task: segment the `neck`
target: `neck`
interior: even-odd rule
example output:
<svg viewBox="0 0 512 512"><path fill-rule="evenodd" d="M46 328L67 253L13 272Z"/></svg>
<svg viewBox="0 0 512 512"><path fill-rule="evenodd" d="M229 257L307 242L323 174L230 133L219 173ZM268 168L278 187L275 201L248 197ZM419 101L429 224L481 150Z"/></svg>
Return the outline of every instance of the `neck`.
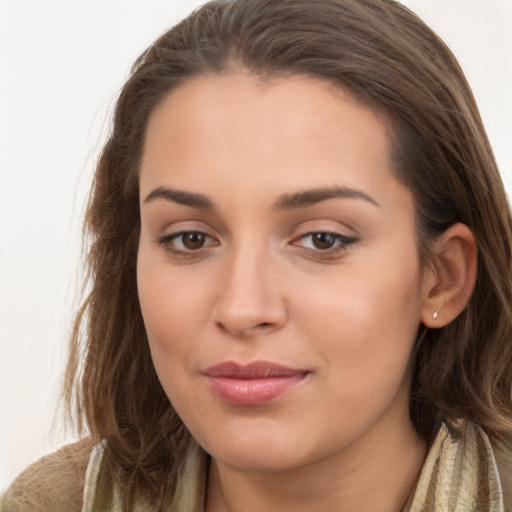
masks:
<svg viewBox="0 0 512 512"><path fill-rule="evenodd" d="M401 418L398 425L391 429L372 428L350 446L317 461L285 471L266 473L238 471L212 459L210 470L206 512L284 512L321 511L359 512L364 509L379 512L395 512L403 508L414 488L424 460L426 447L425 443L415 432L408 418Z"/></svg>

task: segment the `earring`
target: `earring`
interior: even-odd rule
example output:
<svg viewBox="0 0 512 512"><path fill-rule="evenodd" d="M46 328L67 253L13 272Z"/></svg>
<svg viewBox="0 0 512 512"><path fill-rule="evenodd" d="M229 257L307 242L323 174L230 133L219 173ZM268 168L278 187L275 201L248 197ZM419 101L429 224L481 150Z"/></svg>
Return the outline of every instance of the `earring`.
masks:
<svg viewBox="0 0 512 512"><path fill-rule="evenodd" d="M433 319L436 320L438 318L439 310L436 309L433 314Z"/></svg>

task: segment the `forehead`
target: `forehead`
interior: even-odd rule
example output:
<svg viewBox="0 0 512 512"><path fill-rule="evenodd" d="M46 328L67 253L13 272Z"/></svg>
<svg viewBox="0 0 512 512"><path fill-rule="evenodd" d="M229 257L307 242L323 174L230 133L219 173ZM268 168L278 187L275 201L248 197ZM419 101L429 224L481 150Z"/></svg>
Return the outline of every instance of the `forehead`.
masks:
<svg viewBox="0 0 512 512"><path fill-rule="evenodd" d="M242 127L251 128L249 121L256 122L252 127L256 128L265 126L265 121L272 126L278 121L282 124L287 123L288 128L299 129L307 135L313 133L317 136L328 133L335 125L337 130L341 127L339 113L349 122L351 130L355 130L366 122L365 131L372 125L377 131L390 130L390 124L382 108L362 101L349 91L328 81L307 75L296 75L267 79L244 72L233 72L221 75L215 74L200 75L186 82L170 92L151 114L148 125L148 133L157 125L161 129L162 123L169 123L171 114L179 122L173 123L175 128L182 133L190 129L206 128L211 127L210 121L217 123L223 121L239 131Z"/></svg>
<svg viewBox="0 0 512 512"><path fill-rule="evenodd" d="M390 132L385 117L381 112L362 103L342 89L319 79L298 76L262 81L250 74L236 74L200 76L186 83L170 93L150 116L141 167L141 194L148 193L150 188L163 185L189 188L191 181L196 188L207 189L212 180L225 182L226 187L237 193L249 189L255 193L262 183L272 183L277 193L279 188L299 188L340 185L356 186L369 192L378 190L384 180L394 180L390 154Z"/></svg>

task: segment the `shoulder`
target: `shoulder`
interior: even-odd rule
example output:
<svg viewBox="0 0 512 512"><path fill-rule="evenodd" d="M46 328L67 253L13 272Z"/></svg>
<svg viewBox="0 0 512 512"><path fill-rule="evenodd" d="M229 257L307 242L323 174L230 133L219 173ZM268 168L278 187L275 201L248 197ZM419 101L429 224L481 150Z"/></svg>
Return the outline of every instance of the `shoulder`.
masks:
<svg viewBox="0 0 512 512"><path fill-rule="evenodd" d="M499 473L503 492L503 498L506 512L512 511L512 452L508 449L504 447L493 447L494 449L495 458Z"/></svg>
<svg viewBox="0 0 512 512"><path fill-rule="evenodd" d="M0 512L37 512L41 511L62 512L72 512L81 511L86 470L94 443L91 438L85 438L75 443L67 445L55 452L44 457L30 466L16 478L0 501Z"/></svg>

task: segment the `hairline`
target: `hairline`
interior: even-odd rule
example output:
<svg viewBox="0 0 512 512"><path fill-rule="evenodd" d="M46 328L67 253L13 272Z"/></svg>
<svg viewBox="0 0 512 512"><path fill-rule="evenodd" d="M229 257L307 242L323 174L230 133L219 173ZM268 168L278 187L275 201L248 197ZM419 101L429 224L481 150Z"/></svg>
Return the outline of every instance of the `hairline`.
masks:
<svg viewBox="0 0 512 512"><path fill-rule="evenodd" d="M294 78L314 81L326 85L335 99L340 99L340 92L372 111L385 130L388 142L390 168L393 176L397 181L408 189L412 196L414 206L416 243L420 264L422 269L432 261L431 245L432 241L423 225L419 210L419 204L417 194L407 179L407 175L402 156L406 151L401 134L407 127L405 121L399 116L393 113L383 103L363 92L359 91L340 80L319 74L289 69L281 69L263 70L251 69L243 63L241 59L233 55L227 57L222 67L218 69L206 65L204 69L190 74L178 81L160 94L149 111L144 128L142 140L140 159L136 167L137 181L140 174L142 158L149 124L153 115L173 93L191 82L202 78L240 75L253 78L257 85L270 85L279 80Z"/></svg>

